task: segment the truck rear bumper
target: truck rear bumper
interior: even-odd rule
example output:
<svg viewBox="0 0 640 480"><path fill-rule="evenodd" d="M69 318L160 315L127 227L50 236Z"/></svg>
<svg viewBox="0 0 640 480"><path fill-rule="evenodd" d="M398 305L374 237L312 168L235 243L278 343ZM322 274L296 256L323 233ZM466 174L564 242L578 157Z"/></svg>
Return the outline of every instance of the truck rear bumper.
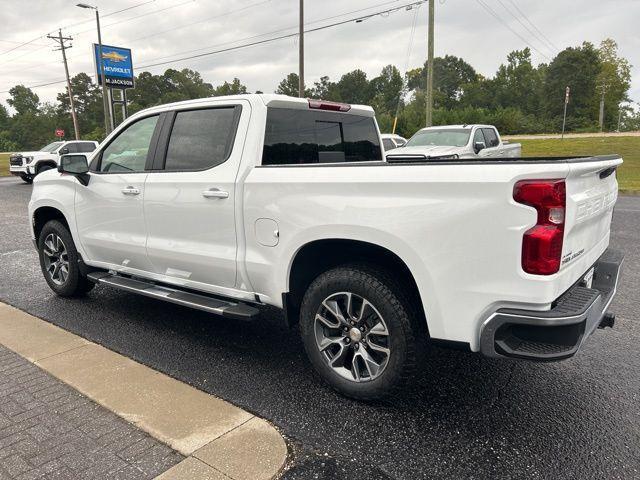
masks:
<svg viewBox="0 0 640 480"><path fill-rule="evenodd" d="M615 294L623 258L621 253L612 249L607 249L594 265L593 282L590 288L581 283L575 285L554 302L550 311L534 311L514 309L501 309L494 313L483 325L480 336L480 351L485 355L491 357L506 357L542 361L552 361L565 359L574 355L586 339L598 327L612 326L614 317L606 312Z"/></svg>

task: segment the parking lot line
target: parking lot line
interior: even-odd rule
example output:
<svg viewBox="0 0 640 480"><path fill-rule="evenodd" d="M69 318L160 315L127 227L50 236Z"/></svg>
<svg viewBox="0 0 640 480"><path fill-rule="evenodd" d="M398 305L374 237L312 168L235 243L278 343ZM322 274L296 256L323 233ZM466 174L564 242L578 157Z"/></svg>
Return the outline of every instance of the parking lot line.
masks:
<svg viewBox="0 0 640 480"><path fill-rule="evenodd" d="M280 433L267 422L237 407L121 355L0 302L0 343L27 359L88 397L189 458L165 473L164 479L191 478L230 478L236 480L273 478L283 467L287 454L287 447Z"/></svg>

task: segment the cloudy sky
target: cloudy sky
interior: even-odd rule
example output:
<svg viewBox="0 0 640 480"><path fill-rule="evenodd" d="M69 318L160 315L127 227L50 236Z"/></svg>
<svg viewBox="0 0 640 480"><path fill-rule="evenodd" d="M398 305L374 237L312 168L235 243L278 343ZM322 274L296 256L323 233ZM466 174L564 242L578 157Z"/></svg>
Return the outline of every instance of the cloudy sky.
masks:
<svg viewBox="0 0 640 480"><path fill-rule="evenodd" d="M92 0L101 8L103 43L132 48L135 69L159 73L168 68L191 68L201 72L205 80L216 85L237 76L252 91L272 92L285 74L297 70L297 39L293 37L237 50L181 61L177 59L296 32L298 19L298 0ZM462 57L485 76L492 76L509 51L531 46L535 63L547 62L560 49L588 41L598 44L603 38L612 37L618 42L621 54L633 64L631 98L640 102L640 0L464 0L436 0L436 55L450 54ZM60 52L52 52L53 44L45 35L62 27L64 34L73 36L73 47L68 53L71 74L92 71L90 45L97 40L93 12L75 7L76 1L56 0L0 0L0 86L0 100L6 104L7 90L17 83L31 86L64 80ZM390 62L402 70L407 66L407 55L414 18L417 24L408 63L409 69L422 64L426 56L427 4L417 9L400 10L371 17L361 22L350 22L305 35L307 85L325 74L336 80L345 72L359 67L372 77ZM416 0L305 0L305 18L309 29L407 5ZM33 88L42 101L52 101L65 84ZM168 64L142 68L160 62Z"/></svg>

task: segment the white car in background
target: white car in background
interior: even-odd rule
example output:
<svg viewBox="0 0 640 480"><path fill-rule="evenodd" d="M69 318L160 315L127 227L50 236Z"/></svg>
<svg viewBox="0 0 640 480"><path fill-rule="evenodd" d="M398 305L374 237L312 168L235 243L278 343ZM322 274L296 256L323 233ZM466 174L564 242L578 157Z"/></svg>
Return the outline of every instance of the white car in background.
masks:
<svg viewBox="0 0 640 480"><path fill-rule="evenodd" d="M10 173L21 178L25 183L31 183L36 175L48 170L57 168L61 156L66 154L89 153L93 152L97 148L98 143L94 141L57 141L49 144L38 151L21 152L13 153L10 157Z"/></svg>
<svg viewBox="0 0 640 480"><path fill-rule="evenodd" d="M418 131L408 140L405 146L392 152L394 156L407 156L407 158L431 158L444 157L444 159L455 158L469 159L486 157L517 158L521 157L521 144L515 143L503 142L497 129L491 125L479 125L455 125L428 127Z"/></svg>
<svg viewBox="0 0 640 480"><path fill-rule="evenodd" d="M383 145L385 151L389 151L398 148L402 147L408 142L405 138L395 134L381 134L381 138Z"/></svg>

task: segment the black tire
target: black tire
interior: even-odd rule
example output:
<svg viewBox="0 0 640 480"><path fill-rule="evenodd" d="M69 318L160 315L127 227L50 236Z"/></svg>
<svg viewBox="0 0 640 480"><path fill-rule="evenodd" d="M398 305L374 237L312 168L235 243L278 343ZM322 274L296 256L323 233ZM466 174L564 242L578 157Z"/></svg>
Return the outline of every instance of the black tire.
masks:
<svg viewBox="0 0 640 480"><path fill-rule="evenodd" d="M416 351L417 347L415 335L420 332L416 326L420 320L415 306L404 292L406 288L385 271L367 264L340 266L323 273L312 282L304 296L301 307L300 322L301 336L308 356L314 368L323 380L339 393L352 398L365 401L387 400L400 394L413 376L416 368ZM352 350L366 348L371 353L372 344L383 342L389 351L385 365L375 377L364 369L364 380L344 377L349 373L342 368L340 373L329 365L330 352L324 354L320 351L318 335L322 336L325 324L316 323L316 317L323 305L323 301L330 298L335 299L344 294L338 292L350 292L354 303L358 297L365 299L375 308L370 309L381 316L386 327L387 333L384 338L379 338L372 342L372 338L363 335L364 341L359 338L359 334L347 341L346 336L350 336L355 316L351 318L351 326L342 327L344 340ZM328 329L332 332L324 338L337 338L338 330ZM340 308L342 314L349 308ZM338 353L343 353L340 343ZM352 359L350 369L354 368ZM345 367L350 363L346 360ZM373 329L368 330L373 334Z"/></svg>
<svg viewBox="0 0 640 480"><path fill-rule="evenodd" d="M79 266L79 256L70 233L66 226L58 220L51 220L45 224L40 233L38 240L38 251L42 273L49 286L58 296L65 297L83 296L95 286L81 272ZM58 268L58 279L54 278L52 271L57 271L51 258L57 258L46 254L45 249L50 252L62 252L63 247L65 253L60 253L57 257L66 263L67 275L60 274L62 267ZM44 243L55 239L57 237L62 243L61 249L59 242L55 249L49 249Z"/></svg>
<svg viewBox="0 0 640 480"><path fill-rule="evenodd" d="M36 175L38 175L45 171L54 169L54 167L50 165L46 164L45 165L39 166L36 171Z"/></svg>
<svg viewBox="0 0 640 480"><path fill-rule="evenodd" d="M33 178L27 175L21 175L20 177L23 181L24 182L28 184L32 184L33 182Z"/></svg>

